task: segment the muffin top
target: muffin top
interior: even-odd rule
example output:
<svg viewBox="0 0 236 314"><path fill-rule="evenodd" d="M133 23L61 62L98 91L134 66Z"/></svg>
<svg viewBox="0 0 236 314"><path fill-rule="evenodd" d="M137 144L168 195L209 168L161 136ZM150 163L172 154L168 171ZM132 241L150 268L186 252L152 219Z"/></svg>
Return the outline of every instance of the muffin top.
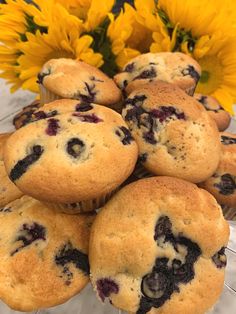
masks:
<svg viewBox="0 0 236 314"><path fill-rule="evenodd" d="M89 254L92 283L99 297L103 300L108 297L113 305L125 311L138 314L153 313L167 314L172 313L181 313L202 314L212 307L220 295L224 281L224 268L226 264L226 258L224 250L229 238L229 227L222 214L221 208L210 194L191 183L173 177L154 177L134 182L121 190L107 203L97 217L91 231Z"/></svg>
<svg viewBox="0 0 236 314"><path fill-rule="evenodd" d="M218 167L213 175L204 182L200 186L208 190L215 197L220 204L229 206L236 207L236 135L228 132L221 132L221 137L222 149L223 153L220 160Z"/></svg>
<svg viewBox="0 0 236 314"><path fill-rule="evenodd" d="M193 59L185 54L177 52L174 53L170 52L163 52L161 53L149 53L138 56L125 65L122 72L116 75L114 79L118 86L128 94L147 83L155 81L163 81L171 83L174 83L191 95L193 95L198 80L200 79L201 71L200 65Z"/></svg>
<svg viewBox="0 0 236 314"><path fill-rule="evenodd" d="M228 128L229 125L231 120L230 114L226 111L223 108L216 98L212 97L213 96L199 94L195 93L197 94L194 94L194 98L200 102L208 112L210 115L215 121L219 130L219 131L223 131Z"/></svg>
<svg viewBox="0 0 236 314"><path fill-rule="evenodd" d="M219 135L215 122L209 116L207 112L194 98L189 96L178 87L172 84L161 82L153 82L138 89L132 93L126 101L122 114L125 120L128 124L132 134L138 144L139 150L140 160L149 171L155 174L179 177L195 183L200 182L211 176L217 168L219 162L221 150Z"/></svg>
<svg viewBox="0 0 236 314"><path fill-rule="evenodd" d="M0 298L13 309L21 311L31 311L57 305L66 301L80 291L88 283L89 266L87 253L88 247L90 228L94 219L94 215L66 215L58 212L27 196L25 196L20 199L8 204L0 214L1 225L5 227L0 232L0 243L1 247L0 256L1 261L0 284Z"/></svg>
<svg viewBox="0 0 236 314"><path fill-rule="evenodd" d="M4 164L3 159L3 155L4 147L5 143L10 136L12 134L8 133L4 133L6 134L0 134L0 213L3 207L8 203L22 196L23 194L11 181L8 177Z"/></svg>
<svg viewBox="0 0 236 314"><path fill-rule="evenodd" d="M35 121L16 131L7 141L5 152L5 165L10 178L19 188L27 194L37 199L50 202L71 203L92 199L103 196L117 188L132 172L137 159L137 146L124 121L118 113L106 107L90 103L86 108L75 100L59 100L55 102L58 112L47 114L47 107L55 109L54 104L45 105L41 110ZM73 107L73 111L67 111L70 106Z"/></svg>
<svg viewBox="0 0 236 314"><path fill-rule="evenodd" d="M61 58L62 59L53 59L46 62L38 76L38 82L50 91L63 98L78 99L88 102L94 102L101 105L110 106L120 101L122 96L120 91L112 79L111 79L98 69L81 61Z"/></svg>

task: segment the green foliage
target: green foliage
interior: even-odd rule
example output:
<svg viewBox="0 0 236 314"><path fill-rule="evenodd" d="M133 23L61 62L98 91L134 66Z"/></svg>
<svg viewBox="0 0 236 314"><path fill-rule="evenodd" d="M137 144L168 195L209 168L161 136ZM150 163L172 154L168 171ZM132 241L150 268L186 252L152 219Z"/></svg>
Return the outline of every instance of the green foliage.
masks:
<svg viewBox="0 0 236 314"><path fill-rule="evenodd" d="M181 44L185 43L186 41L188 44L188 48L191 53L194 49L197 38L193 37L193 36L190 30L189 31L179 28L178 27L176 34L176 43L174 49L173 47L173 51L181 51ZM169 36L172 37L173 32L175 28L175 26L170 20L166 13L162 9L158 9L158 13L161 19L165 25L167 29Z"/></svg>
<svg viewBox="0 0 236 314"><path fill-rule="evenodd" d="M26 32L29 32L35 34L38 29L41 33L47 33L47 27L43 27L38 25L34 22L34 17L27 14L25 14L26 30ZM25 32L24 34L20 34L20 37L21 41L27 41L27 38Z"/></svg>
<svg viewBox="0 0 236 314"><path fill-rule="evenodd" d="M111 43L108 36L107 35L107 30L110 23L110 22L109 18L106 18L97 28L87 34L93 37L94 40L91 46L91 47L95 52L99 52L103 55L104 63L101 69L103 71L112 78L118 71L118 69L116 64L115 59L116 58L112 51L112 48Z"/></svg>

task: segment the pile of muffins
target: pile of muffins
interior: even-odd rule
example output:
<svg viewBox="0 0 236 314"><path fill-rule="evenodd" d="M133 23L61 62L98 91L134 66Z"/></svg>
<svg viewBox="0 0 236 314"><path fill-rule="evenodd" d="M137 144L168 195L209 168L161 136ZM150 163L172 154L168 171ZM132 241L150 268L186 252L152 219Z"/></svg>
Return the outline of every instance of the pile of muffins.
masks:
<svg viewBox="0 0 236 314"><path fill-rule="evenodd" d="M236 207L236 135L223 132L230 124L230 116L213 97L193 93L201 75L200 66L190 57L181 53L148 53L134 58L112 80L99 70L79 61L68 59L54 59L46 63L39 74L40 100L26 107L14 118L15 132L0 135L0 220L2 227L0 231L0 298L13 309L21 311L30 311L62 304L81 291L90 280L98 298L103 302L107 299L114 306L129 313L144 314L203 314L212 308L219 298L223 287L226 262L225 250L229 237L229 227L223 215L221 206Z"/></svg>

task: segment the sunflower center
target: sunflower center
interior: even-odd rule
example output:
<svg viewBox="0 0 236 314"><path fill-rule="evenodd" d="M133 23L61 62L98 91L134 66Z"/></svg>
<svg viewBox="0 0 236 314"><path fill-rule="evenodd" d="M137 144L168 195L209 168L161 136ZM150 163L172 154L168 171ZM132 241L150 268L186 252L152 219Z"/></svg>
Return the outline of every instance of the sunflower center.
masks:
<svg viewBox="0 0 236 314"><path fill-rule="evenodd" d="M131 37L128 39L127 44L128 47L139 50L141 53L145 53L149 52L149 48L153 40L152 39L152 32L144 27L140 24L139 23L135 23Z"/></svg>
<svg viewBox="0 0 236 314"><path fill-rule="evenodd" d="M52 51L48 56L47 54L47 60L54 59L65 58L69 58L74 59L77 57L71 52L70 52L63 50L54 50L56 51Z"/></svg>
<svg viewBox="0 0 236 314"><path fill-rule="evenodd" d="M208 57L204 57L198 61L202 69L202 74L199 82L197 86L196 92L199 93L205 94L209 94L213 93L216 89L218 89L221 84L223 79L222 75L223 71L223 68L217 56L206 56Z"/></svg>

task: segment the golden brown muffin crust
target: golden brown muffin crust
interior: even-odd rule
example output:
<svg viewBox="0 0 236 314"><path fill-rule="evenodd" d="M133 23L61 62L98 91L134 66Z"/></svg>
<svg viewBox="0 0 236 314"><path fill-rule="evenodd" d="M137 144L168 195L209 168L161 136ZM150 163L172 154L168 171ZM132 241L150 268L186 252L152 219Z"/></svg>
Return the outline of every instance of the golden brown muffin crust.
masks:
<svg viewBox="0 0 236 314"><path fill-rule="evenodd" d="M151 172L157 175L166 175L183 178L192 182L199 182L213 174L217 167L220 159L221 149L219 134L215 123L203 107L196 100L185 93L178 87L172 84L161 82L153 82L135 91L127 99L122 114L123 117L129 126L130 130L138 145L140 158L143 162L144 167Z"/></svg>
<svg viewBox="0 0 236 314"><path fill-rule="evenodd" d="M88 275L89 271L87 256L90 227L94 219L94 215L77 215L73 216L62 214L25 195L20 199L8 204L5 209L9 209L0 213L0 217L1 225L5 226L0 232L0 243L1 247L0 256L1 261L0 280L0 298L14 310L25 311L31 311L43 308L54 306L65 302L80 291L89 281Z"/></svg>
<svg viewBox="0 0 236 314"><path fill-rule="evenodd" d="M163 81L176 84L182 89L190 95L193 95L197 83L201 74L201 69L199 64L191 57L179 52L163 52L159 53L147 53L136 57L124 66L123 71L115 76L114 79L117 85L128 95L135 90L153 81Z"/></svg>
<svg viewBox="0 0 236 314"><path fill-rule="evenodd" d="M47 89L62 98L76 99L80 99L84 101L88 101L107 106L110 106L119 102L122 98L122 94L112 79L98 69L81 61L69 59L62 58L58 59L52 59L45 63L39 75L39 83Z"/></svg>
<svg viewBox="0 0 236 314"><path fill-rule="evenodd" d="M210 194L193 184L179 179L167 177L154 177L137 181L127 186L117 193L104 207L97 217L91 231L89 258L90 262L92 283L100 298L108 296L113 305L123 310L133 313L180 313L203 314L216 302L222 290L224 281L224 263L214 264L220 262L214 258L222 248L226 246L229 236L229 227L222 214L221 208ZM191 254L193 261L196 251L198 255L193 264L193 274L178 285L178 287L162 305L151 310L141 311L143 294L142 281L146 275L151 273L154 266L161 262L165 263L163 259L168 259L168 273L172 273L173 261L177 259L184 264ZM110 287L109 293L104 295L103 286ZM155 272L162 272L167 275L159 265ZM222 262L225 257L222 250ZM186 244L180 245L181 239ZM175 249L175 243L179 243ZM203 291L207 290L207 294Z"/></svg>

